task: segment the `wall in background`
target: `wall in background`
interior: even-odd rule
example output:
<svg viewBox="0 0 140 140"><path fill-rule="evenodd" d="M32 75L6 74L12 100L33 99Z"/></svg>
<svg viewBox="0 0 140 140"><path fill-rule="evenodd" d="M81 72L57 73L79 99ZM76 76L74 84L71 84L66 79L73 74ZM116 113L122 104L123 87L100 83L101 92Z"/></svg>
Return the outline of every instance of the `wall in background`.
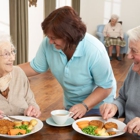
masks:
<svg viewBox="0 0 140 140"><path fill-rule="evenodd" d="M5 1L1 0L0 1L0 31L3 31L9 34L10 30L9 29L9 0L3 0Z"/></svg>
<svg viewBox="0 0 140 140"><path fill-rule="evenodd" d="M43 38L43 33L41 27L41 22L42 22L44 18L43 14L44 16L43 11L43 0L38 0L37 3L37 7L34 6L28 7L28 11L29 15L28 14L29 18L28 16L29 34L29 58L28 56L29 60L30 62L34 57L38 49Z"/></svg>
<svg viewBox="0 0 140 140"><path fill-rule="evenodd" d="M92 33L90 34L95 35L96 29L98 24L103 24L104 22L105 17L104 12L110 9L105 9L105 3L111 1L117 2L119 0L90 0L84 1L86 0L81 0L81 5L80 15L82 18L82 19L87 26L87 32ZM124 32L125 32L130 29L136 26L140 25L140 17L138 16L140 12L140 0L120 0L120 4L121 4L119 13L121 17L118 19L123 21L123 28Z"/></svg>
<svg viewBox="0 0 140 140"><path fill-rule="evenodd" d="M56 0L56 8L60 8L59 7L67 5L67 6L71 6L71 0L62 0L64 1L60 0Z"/></svg>

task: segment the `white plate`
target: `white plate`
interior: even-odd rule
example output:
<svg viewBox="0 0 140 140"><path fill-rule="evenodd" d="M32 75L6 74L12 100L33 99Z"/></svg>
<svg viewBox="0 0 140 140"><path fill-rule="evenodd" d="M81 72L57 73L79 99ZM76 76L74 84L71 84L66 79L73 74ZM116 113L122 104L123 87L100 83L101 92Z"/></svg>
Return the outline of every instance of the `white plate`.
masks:
<svg viewBox="0 0 140 140"><path fill-rule="evenodd" d="M114 135L110 136L95 136L87 134L83 132L82 131L78 126L76 123L83 120L90 120L88 121L94 120L98 120L105 121L101 118L103 117L84 117L86 118L82 118L75 121L72 125L73 129L78 132L84 135L95 138L100 139L112 138L113 137L119 136L125 133L126 132L118 132ZM118 129L119 129L123 130L126 125L127 124L125 124L122 122L116 119L111 118L105 122L113 122L117 124L118 125Z"/></svg>
<svg viewBox="0 0 140 140"><path fill-rule="evenodd" d="M14 117L18 119L20 119L24 121L30 121L32 119L36 119L38 123L37 124L31 132L23 135L16 135L12 136L4 134L0 134L1 137L14 138L19 138L27 136L33 134L37 132L41 129L42 129L43 125L42 121L38 119L32 117L22 116L10 116L14 118Z"/></svg>
<svg viewBox="0 0 140 140"><path fill-rule="evenodd" d="M48 124L52 126L61 127L68 126L72 124L75 120L73 118L69 118L66 122L65 124L59 125L55 123L51 117L47 119L46 122Z"/></svg>

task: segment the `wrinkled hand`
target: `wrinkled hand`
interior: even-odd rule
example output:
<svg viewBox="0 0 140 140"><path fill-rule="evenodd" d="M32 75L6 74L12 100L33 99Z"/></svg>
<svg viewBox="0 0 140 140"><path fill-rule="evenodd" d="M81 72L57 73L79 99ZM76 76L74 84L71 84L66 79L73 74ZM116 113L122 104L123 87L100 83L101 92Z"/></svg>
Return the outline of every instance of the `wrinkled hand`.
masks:
<svg viewBox="0 0 140 140"><path fill-rule="evenodd" d="M41 111L33 106L29 106L24 112L24 115L32 117L36 117L37 118L41 115Z"/></svg>
<svg viewBox="0 0 140 140"><path fill-rule="evenodd" d="M107 33L106 37L110 38L109 37L111 36Z"/></svg>
<svg viewBox="0 0 140 140"><path fill-rule="evenodd" d="M105 103L100 106L100 111L101 115L103 118L103 119L107 120L115 115L117 111L117 106L115 104Z"/></svg>
<svg viewBox="0 0 140 140"><path fill-rule="evenodd" d="M136 117L129 122L127 124L124 130L130 132L128 133L133 133L133 132L138 134L139 136L140 134L140 118L138 117Z"/></svg>
<svg viewBox="0 0 140 140"><path fill-rule="evenodd" d="M3 117L1 114L3 114L5 113L1 110L0 110L0 119L4 118Z"/></svg>
<svg viewBox="0 0 140 140"><path fill-rule="evenodd" d="M74 118L75 119L83 117L86 113L87 111L85 107L81 104L77 104L75 105L72 107L71 107L69 111L74 113L73 119Z"/></svg>

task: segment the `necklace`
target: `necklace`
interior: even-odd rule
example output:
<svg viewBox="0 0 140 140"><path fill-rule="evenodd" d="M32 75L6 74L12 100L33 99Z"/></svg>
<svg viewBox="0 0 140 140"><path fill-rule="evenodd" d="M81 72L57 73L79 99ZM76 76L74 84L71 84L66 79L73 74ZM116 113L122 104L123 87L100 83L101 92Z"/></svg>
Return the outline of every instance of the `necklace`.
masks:
<svg viewBox="0 0 140 140"><path fill-rule="evenodd" d="M111 28L114 32L115 30L115 26L111 26Z"/></svg>
<svg viewBox="0 0 140 140"><path fill-rule="evenodd" d="M114 32L115 30L115 26L111 26L111 28Z"/></svg>

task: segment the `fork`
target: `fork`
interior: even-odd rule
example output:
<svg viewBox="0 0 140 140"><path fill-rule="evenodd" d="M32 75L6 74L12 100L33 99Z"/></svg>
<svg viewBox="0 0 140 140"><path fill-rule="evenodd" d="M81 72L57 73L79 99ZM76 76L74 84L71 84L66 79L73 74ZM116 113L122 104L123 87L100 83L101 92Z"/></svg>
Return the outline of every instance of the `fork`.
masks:
<svg viewBox="0 0 140 140"><path fill-rule="evenodd" d="M113 128L109 128L111 129L107 129L106 132L112 132L110 131L118 132L122 132L124 131L119 129Z"/></svg>
<svg viewBox="0 0 140 140"><path fill-rule="evenodd" d="M8 115L4 114L1 114L1 116L9 118L11 121L23 121L21 119L17 119Z"/></svg>

